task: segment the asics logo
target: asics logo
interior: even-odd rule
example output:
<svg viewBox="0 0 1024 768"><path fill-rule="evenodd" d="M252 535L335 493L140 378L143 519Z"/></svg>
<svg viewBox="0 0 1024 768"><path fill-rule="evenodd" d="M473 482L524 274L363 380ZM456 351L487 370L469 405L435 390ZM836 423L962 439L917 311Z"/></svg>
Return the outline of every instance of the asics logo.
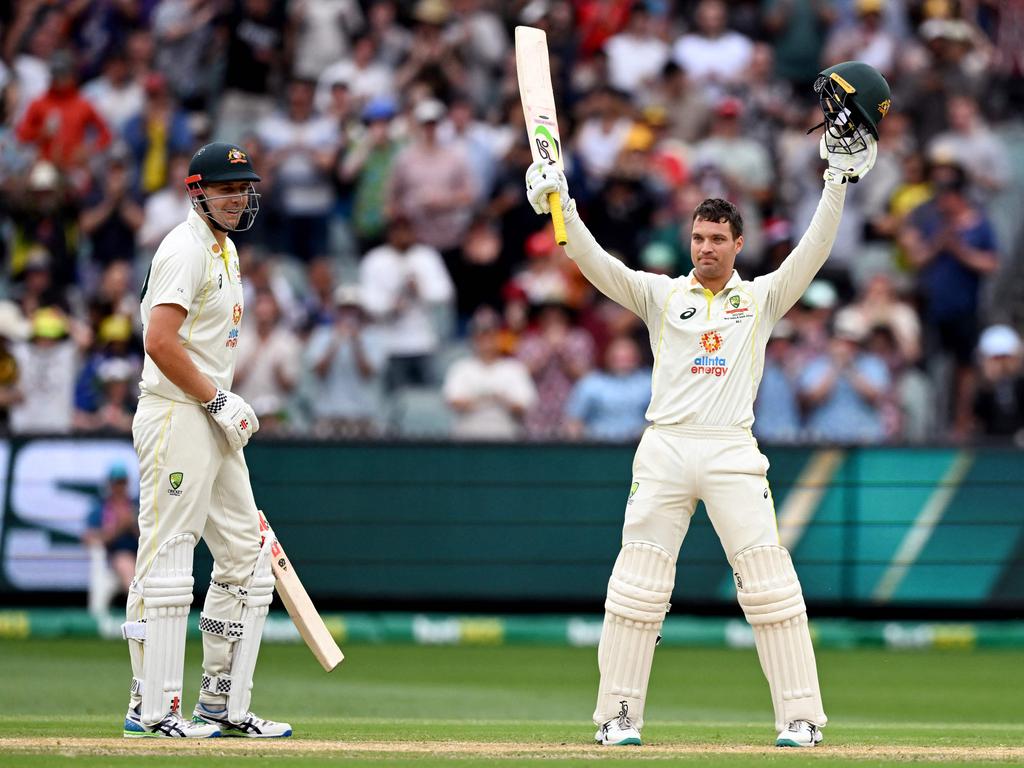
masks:
<svg viewBox="0 0 1024 768"><path fill-rule="evenodd" d="M683 311L680 315L680 319L685 320L690 318L696 313L697 309L692 307Z"/></svg>

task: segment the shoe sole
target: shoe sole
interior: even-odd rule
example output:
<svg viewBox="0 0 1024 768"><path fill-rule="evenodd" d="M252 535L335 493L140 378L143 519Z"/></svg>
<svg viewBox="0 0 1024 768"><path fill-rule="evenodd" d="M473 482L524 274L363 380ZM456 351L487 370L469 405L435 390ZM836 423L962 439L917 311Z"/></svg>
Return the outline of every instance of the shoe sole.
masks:
<svg viewBox="0 0 1024 768"><path fill-rule="evenodd" d="M221 735L226 738L254 738L258 739L277 738L286 738L292 736L292 730L289 730L280 734L251 734L240 732L221 731Z"/></svg>
<svg viewBox="0 0 1024 768"><path fill-rule="evenodd" d="M123 738L130 739L148 738L159 739L166 739L181 738L179 737L171 737L160 734L147 732L143 733L123 731ZM215 733L202 737L184 737L187 739L195 739L216 738L221 736L221 733Z"/></svg>
<svg viewBox="0 0 1024 768"><path fill-rule="evenodd" d="M617 742L605 742L598 740L597 743L603 746L642 746L642 740L635 738L628 738Z"/></svg>
<svg viewBox="0 0 1024 768"><path fill-rule="evenodd" d="M802 744L790 739L778 739L776 742L776 747L785 747L800 748L817 746L818 742L813 742L809 744Z"/></svg>

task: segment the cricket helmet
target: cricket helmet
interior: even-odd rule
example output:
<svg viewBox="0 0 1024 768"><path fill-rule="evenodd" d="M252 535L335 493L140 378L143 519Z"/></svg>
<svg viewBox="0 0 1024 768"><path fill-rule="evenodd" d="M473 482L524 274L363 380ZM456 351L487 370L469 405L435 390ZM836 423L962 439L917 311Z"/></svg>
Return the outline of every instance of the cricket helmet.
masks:
<svg viewBox="0 0 1024 768"><path fill-rule="evenodd" d="M852 154L865 148L865 131L877 140L879 122L888 113L891 103L891 90L884 77L871 65L858 61L849 61L834 65L820 72L813 86L824 114L824 123L829 145L833 150L844 151Z"/></svg>
<svg viewBox="0 0 1024 768"><path fill-rule="evenodd" d="M248 230L253 224L259 209L259 196L252 183L261 181L261 177L254 170L247 152L237 145L224 142L213 142L203 146L194 154L190 162L185 183L194 209L208 220L213 227L225 232L236 232ZM211 197L207 193L205 185L223 182L248 182L246 204L238 223L233 227L227 227L214 217L208 205L209 201L233 196L224 195Z"/></svg>

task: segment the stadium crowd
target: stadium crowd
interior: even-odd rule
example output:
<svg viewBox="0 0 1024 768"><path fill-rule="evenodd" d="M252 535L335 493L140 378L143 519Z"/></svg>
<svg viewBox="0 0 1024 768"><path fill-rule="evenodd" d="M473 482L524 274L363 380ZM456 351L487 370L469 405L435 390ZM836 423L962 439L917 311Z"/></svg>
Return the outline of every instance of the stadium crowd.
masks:
<svg viewBox="0 0 1024 768"><path fill-rule="evenodd" d="M241 143L262 176L260 210L253 229L236 237L247 294L235 388L257 411L265 434L326 437L453 436L462 438L633 440L643 428L652 358L646 330L636 317L594 293L526 202L522 178L531 158L523 127L511 39L516 23L547 29L571 188L598 240L632 267L675 275L689 271L688 228L692 211L703 197L728 197L743 211L746 243L736 267L748 278L774 269L803 233L819 195L822 166L810 128L821 121L812 81L823 67L848 59L866 60L886 76L894 92L874 172L850 190L839 236L826 267L771 338L754 431L764 441L912 442L1020 437L1024 428L1024 256L1020 210L1024 207L1024 5L993 0L645 0L416 0L19 0L0 9L0 245L4 264L0 310L0 427L9 434L129 432L141 365L138 299L154 249L190 210L183 183L191 153L210 139Z"/></svg>

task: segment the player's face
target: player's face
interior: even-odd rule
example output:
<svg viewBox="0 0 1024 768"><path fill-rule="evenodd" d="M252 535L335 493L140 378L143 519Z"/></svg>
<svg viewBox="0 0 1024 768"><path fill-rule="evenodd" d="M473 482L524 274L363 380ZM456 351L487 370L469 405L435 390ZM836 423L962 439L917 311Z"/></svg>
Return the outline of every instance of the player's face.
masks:
<svg viewBox="0 0 1024 768"><path fill-rule="evenodd" d="M732 273L736 257L743 245L743 235L733 239L730 224L710 221L699 218L694 221L691 234L691 257L698 278L702 283L723 281L727 281Z"/></svg>
<svg viewBox="0 0 1024 768"><path fill-rule="evenodd" d="M218 222L230 230L237 226L247 206L250 182L244 181L237 182L220 182L207 184L205 188L209 209Z"/></svg>

